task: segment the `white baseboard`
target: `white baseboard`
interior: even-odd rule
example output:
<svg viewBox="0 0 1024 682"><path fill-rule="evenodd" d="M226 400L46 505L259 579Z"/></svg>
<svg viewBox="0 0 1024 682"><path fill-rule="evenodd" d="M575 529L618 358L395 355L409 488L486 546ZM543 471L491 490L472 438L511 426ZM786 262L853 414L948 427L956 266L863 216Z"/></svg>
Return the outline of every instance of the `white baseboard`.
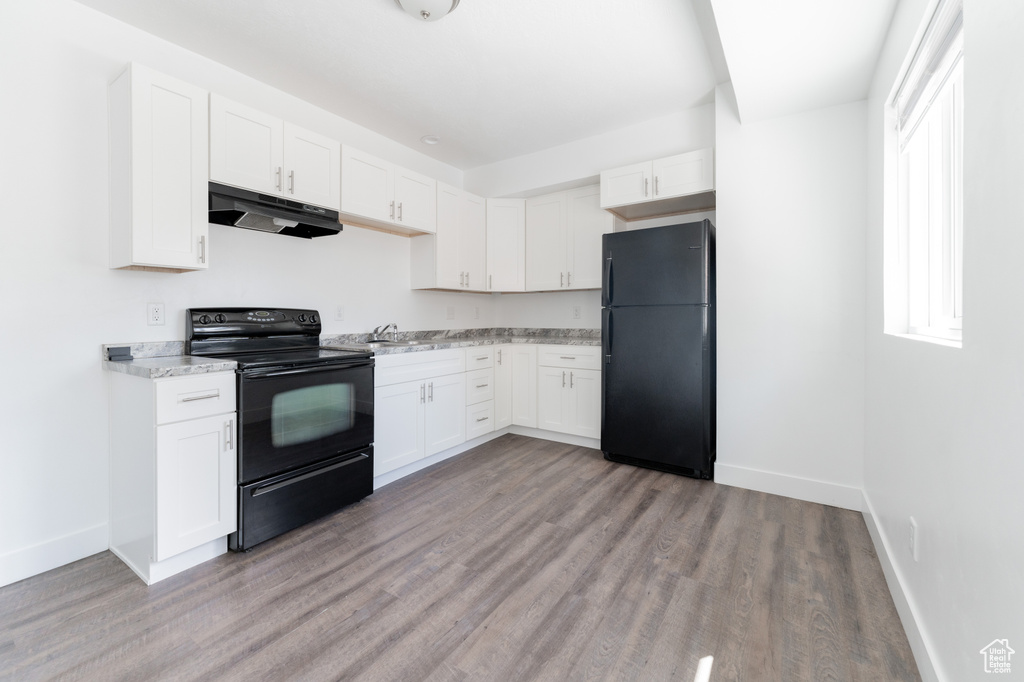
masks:
<svg viewBox="0 0 1024 682"><path fill-rule="evenodd" d="M98 553L108 548L108 527L105 522L86 529L41 543L12 551L0 556L0 586L7 585Z"/></svg>
<svg viewBox="0 0 1024 682"><path fill-rule="evenodd" d="M502 429L476 438L449 449L414 462L400 468L374 477L373 487L375 491L383 486L437 463L466 451L508 433L508 429Z"/></svg>
<svg viewBox="0 0 1024 682"><path fill-rule="evenodd" d="M600 449L600 440L586 437L549 431L534 428L512 425L508 430L509 433L546 440L595 449Z"/></svg>
<svg viewBox="0 0 1024 682"><path fill-rule="evenodd" d="M856 511L862 511L863 492L860 488L805 478L763 471L739 466L715 463L714 480L718 483L757 491L764 492Z"/></svg>
<svg viewBox="0 0 1024 682"><path fill-rule="evenodd" d="M940 682L945 678L940 676L934 663L936 659L930 654L934 648L928 644L928 640L920 626L918 613L909 594L904 588L904 582L900 572L892 559L891 546L882 528L877 524L873 507L866 492L862 496L863 516L868 530L871 537L891 595L907 637L923 682Z"/></svg>

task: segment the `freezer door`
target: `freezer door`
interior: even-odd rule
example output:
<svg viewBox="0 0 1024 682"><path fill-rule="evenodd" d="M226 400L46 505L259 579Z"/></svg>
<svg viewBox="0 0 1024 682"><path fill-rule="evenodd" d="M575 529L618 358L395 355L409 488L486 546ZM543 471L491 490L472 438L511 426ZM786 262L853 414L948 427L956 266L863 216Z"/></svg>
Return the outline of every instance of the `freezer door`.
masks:
<svg viewBox="0 0 1024 682"><path fill-rule="evenodd" d="M709 220L699 222L607 234L603 235L603 306L667 305L680 304L706 304L711 302L711 263L713 256L713 228Z"/></svg>
<svg viewBox="0 0 1024 682"><path fill-rule="evenodd" d="M709 330L709 308L705 306L657 306L638 308L616 308L603 310L603 338L605 361L603 374L601 446L607 458L691 474L710 474L713 448L713 372Z"/></svg>

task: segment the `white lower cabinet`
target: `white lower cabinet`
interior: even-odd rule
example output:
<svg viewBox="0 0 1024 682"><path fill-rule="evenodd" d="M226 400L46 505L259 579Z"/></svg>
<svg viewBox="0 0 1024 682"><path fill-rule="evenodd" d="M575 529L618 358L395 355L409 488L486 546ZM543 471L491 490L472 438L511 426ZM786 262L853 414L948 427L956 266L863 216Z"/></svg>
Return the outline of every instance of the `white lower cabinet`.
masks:
<svg viewBox="0 0 1024 682"><path fill-rule="evenodd" d="M601 378L599 367L600 349L596 347L541 346L539 351L537 393L537 428L592 438L600 438Z"/></svg>
<svg viewBox="0 0 1024 682"><path fill-rule="evenodd" d="M512 424L521 426L534 428L538 427L537 417L538 393L538 345L517 344L509 347L509 355L511 359L511 376L512 393L511 400Z"/></svg>
<svg viewBox="0 0 1024 682"><path fill-rule="evenodd" d="M237 529L237 507L235 381L234 371L194 376L164 378L152 380L118 373L111 373L110 549L150 584L227 551L226 536Z"/></svg>
<svg viewBox="0 0 1024 682"><path fill-rule="evenodd" d="M375 378L375 418L374 475L379 476L460 444L466 440L466 397L465 352L462 348L376 356Z"/></svg>
<svg viewBox="0 0 1024 682"><path fill-rule="evenodd" d="M495 430L505 428L512 425L513 421L512 403L513 399L512 365L511 344L495 346L494 351L494 375L493 426Z"/></svg>

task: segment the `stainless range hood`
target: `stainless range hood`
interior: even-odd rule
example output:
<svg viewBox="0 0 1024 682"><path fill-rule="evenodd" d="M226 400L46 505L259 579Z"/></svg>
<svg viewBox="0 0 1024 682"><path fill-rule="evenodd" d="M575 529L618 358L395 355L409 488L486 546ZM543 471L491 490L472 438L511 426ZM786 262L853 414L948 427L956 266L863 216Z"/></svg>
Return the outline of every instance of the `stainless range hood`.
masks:
<svg viewBox="0 0 1024 682"><path fill-rule="evenodd" d="M209 186L209 222L309 239L315 237L337 234L343 227L338 221L339 215L337 211L211 182Z"/></svg>

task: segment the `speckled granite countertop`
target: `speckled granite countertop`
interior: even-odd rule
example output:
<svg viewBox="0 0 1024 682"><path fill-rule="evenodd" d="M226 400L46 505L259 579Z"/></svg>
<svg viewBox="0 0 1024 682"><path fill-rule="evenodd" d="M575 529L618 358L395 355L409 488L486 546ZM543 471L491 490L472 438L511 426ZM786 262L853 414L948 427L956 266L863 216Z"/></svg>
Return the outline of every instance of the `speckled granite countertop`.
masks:
<svg viewBox="0 0 1024 682"><path fill-rule="evenodd" d="M416 345L370 347L366 345L371 337L367 334L320 335L321 347L333 349L371 350L375 355L415 352L442 349L492 345L508 343L555 344L585 346L600 346L600 329L487 328L483 329L400 332L397 337L402 341L417 341ZM110 344L102 345L103 366L107 370L150 379L235 370L236 362L227 360L184 355L184 341ZM134 359L125 361L109 361L109 348L128 346Z"/></svg>

